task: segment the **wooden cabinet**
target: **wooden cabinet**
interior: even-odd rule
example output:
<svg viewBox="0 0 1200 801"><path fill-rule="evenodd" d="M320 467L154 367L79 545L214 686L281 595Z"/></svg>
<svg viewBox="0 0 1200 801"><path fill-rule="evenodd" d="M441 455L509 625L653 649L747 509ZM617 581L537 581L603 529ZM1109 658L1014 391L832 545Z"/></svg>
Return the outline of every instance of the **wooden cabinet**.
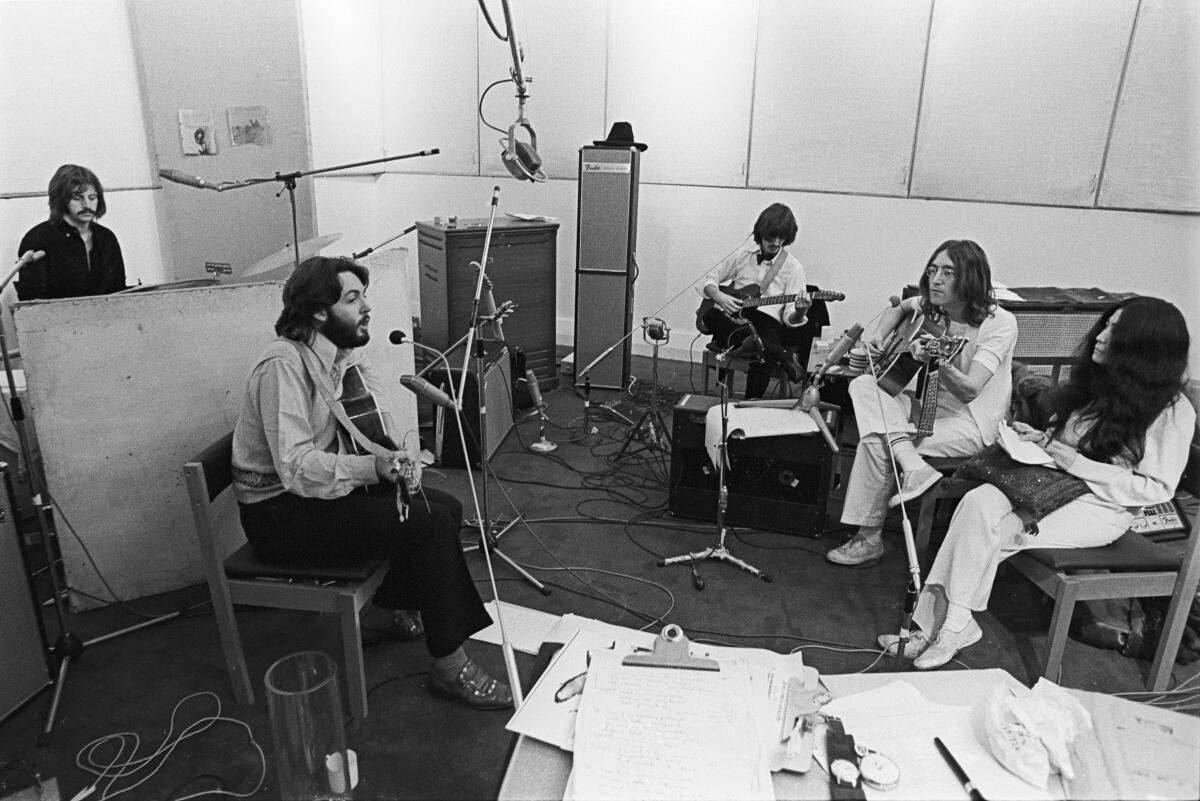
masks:
<svg viewBox="0 0 1200 801"><path fill-rule="evenodd" d="M526 366L533 369L541 387L549 389L558 385L555 357L556 268L557 222L530 222L498 217L493 227L487 270L497 305L511 299L518 307L503 323L504 337L510 349L519 348L526 354ZM420 299L420 342L441 352L468 333L477 275L471 263L481 260L488 219L458 219L453 223L417 222ZM494 358L502 346L490 340L487 344L488 359ZM449 357L455 367L462 365L461 348ZM489 325L483 328L485 339L492 336Z"/></svg>

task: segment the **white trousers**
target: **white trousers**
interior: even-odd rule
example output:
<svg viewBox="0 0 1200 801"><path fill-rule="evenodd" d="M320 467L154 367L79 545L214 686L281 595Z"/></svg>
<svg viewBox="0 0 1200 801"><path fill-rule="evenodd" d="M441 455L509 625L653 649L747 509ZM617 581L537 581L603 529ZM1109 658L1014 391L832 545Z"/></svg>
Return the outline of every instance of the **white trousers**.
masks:
<svg viewBox="0 0 1200 801"><path fill-rule="evenodd" d="M888 510L888 499L898 491L887 444L889 438L916 432L909 420L912 398L905 394L894 397L879 389L873 376L863 375L850 382L849 389L860 437L847 486L841 522L850 525L874 527L882 526ZM921 456L939 457L970 456L982 449L984 444L977 426L969 414L937 416L933 435L913 440Z"/></svg>
<svg viewBox="0 0 1200 801"><path fill-rule="evenodd" d="M1127 510L1100 502L1096 496L1089 493L1055 511L1038 522L1039 534L1031 537L1022 533L1024 525L1007 497L993 485L984 484L966 494L954 513L945 539L931 568L914 611L914 622L931 637L936 633L945 618L946 600L978 612L986 609L999 563L1017 551L1032 548L1082 548L1103 546L1117 540L1129 527L1134 517Z"/></svg>

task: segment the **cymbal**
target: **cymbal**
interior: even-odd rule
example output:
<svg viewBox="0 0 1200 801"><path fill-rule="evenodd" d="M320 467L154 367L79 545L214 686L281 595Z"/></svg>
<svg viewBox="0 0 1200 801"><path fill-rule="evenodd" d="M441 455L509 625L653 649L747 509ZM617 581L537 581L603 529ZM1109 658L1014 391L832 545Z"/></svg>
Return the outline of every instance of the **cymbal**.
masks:
<svg viewBox="0 0 1200 801"><path fill-rule="evenodd" d="M291 244L253 264L242 273L242 277L259 276L283 268L292 269L296 261L295 253L298 252L300 260L316 255L324 248L341 238L342 233L331 233L300 242L295 252Z"/></svg>

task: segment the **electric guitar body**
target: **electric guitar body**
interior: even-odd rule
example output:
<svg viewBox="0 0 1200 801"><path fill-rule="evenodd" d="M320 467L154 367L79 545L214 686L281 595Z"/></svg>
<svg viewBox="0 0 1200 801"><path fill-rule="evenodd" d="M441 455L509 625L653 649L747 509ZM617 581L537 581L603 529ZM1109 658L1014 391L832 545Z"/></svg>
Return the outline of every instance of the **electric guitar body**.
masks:
<svg viewBox="0 0 1200 801"><path fill-rule="evenodd" d="M779 305L795 301L802 293L767 296L761 296L761 288L757 283L734 289L732 284L717 287L723 293L738 298L743 301L742 311L764 306ZM703 322L703 318L714 306L716 301L706 297L701 303L696 312L696 328L701 333L710 334ZM808 294L812 301L841 301L845 299L845 295L839 292L820 290ZM736 321L747 322L739 315L730 317Z"/></svg>

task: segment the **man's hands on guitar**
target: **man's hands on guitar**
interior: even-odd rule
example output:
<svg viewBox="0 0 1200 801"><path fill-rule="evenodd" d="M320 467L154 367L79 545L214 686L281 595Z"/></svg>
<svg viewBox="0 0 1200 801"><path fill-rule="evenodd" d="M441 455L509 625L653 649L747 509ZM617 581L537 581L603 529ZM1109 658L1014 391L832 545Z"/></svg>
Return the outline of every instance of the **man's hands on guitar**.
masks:
<svg viewBox="0 0 1200 801"><path fill-rule="evenodd" d="M724 313L731 317L736 317L740 314L744 301L740 298L726 293L718 289L715 289L711 298L716 306Z"/></svg>
<svg viewBox="0 0 1200 801"><path fill-rule="evenodd" d="M799 293L794 303L795 316L801 318L806 316L808 311L812 304L811 297L806 293Z"/></svg>
<svg viewBox="0 0 1200 801"><path fill-rule="evenodd" d="M920 362L927 362L935 358L940 354L936 349L932 351L926 346L937 341L937 337L923 333L920 337L912 341L909 348L911 355Z"/></svg>

